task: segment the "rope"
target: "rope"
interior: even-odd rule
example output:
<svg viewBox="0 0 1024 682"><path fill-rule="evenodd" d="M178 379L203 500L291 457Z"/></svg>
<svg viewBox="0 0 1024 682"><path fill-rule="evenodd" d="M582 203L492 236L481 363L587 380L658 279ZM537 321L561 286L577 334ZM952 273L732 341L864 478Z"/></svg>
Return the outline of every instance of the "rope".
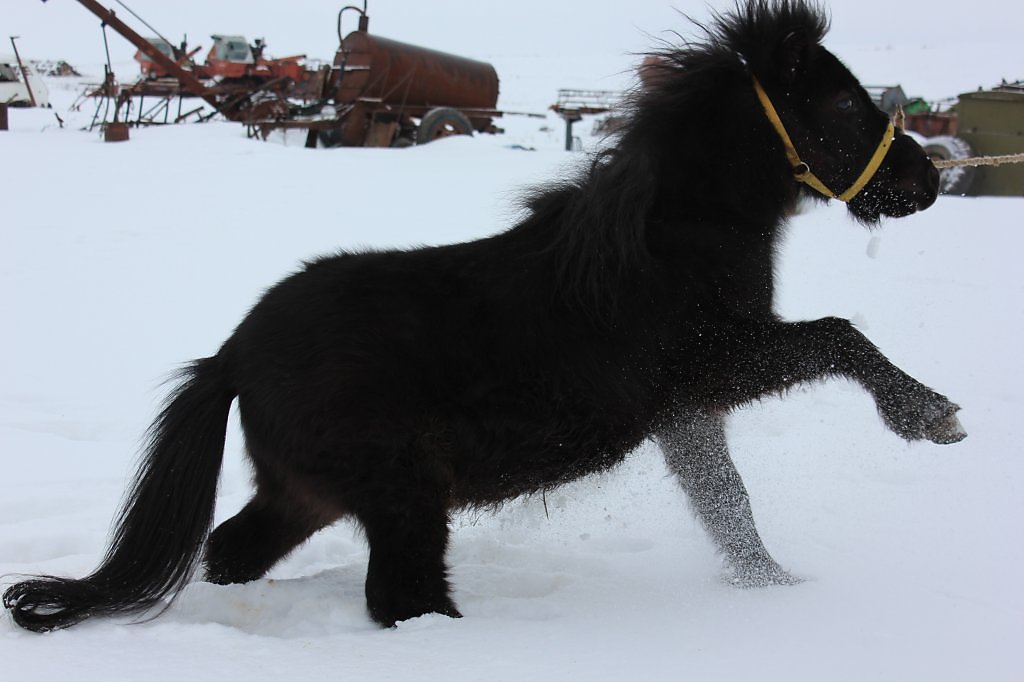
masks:
<svg viewBox="0 0 1024 682"><path fill-rule="evenodd" d="M1024 163L1024 153L1007 155L975 157L960 159L932 159L933 165L938 169L968 166L976 167L985 165L996 166L1006 163ZM898 106L895 114L893 123L898 130L905 130L905 115L902 106Z"/></svg>
<svg viewBox="0 0 1024 682"><path fill-rule="evenodd" d="M965 166L981 166L985 165L994 166L998 166L1005 163L1024 163L1024 153L1006 155L974 157L962 159L951 159L947 160L939 159L932 159L933 164L936 168L941 169Z"/></svg>

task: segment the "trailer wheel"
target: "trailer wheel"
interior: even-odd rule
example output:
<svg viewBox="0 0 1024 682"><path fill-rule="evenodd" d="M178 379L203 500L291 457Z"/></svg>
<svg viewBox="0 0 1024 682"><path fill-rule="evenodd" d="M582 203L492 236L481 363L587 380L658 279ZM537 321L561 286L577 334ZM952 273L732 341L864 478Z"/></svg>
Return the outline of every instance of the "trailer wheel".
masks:
<svg viewBox="0 0 1024 682"><path fill-rule="evenodd" d="M321 146L327 148L331 148L341 146L342 142L342 136L343 126L339 125L333 128L324 129L317 132L317 137Z"/></svg>
<svg viewBox="0 0 1024 682"><path fill-rule="evenodd" d="M435 108L426 113L422 118L416 133L416 140L418 144L424 144L440 138L455 135L473 135L473 126L469 119L460 111L450 108Z"/></svg>
<svg viewBox="0 0 1024 682"><path fill-rule="evenodd" d="M974 151L966 141L957 137L945 135L926 138L922 146L926 154L933 159L949 160L970 158L974 155ZM959 166L940 170L940 192L946 194L955 194L962 195L967 194L974 180L977 168L968 166Z"/></svg>

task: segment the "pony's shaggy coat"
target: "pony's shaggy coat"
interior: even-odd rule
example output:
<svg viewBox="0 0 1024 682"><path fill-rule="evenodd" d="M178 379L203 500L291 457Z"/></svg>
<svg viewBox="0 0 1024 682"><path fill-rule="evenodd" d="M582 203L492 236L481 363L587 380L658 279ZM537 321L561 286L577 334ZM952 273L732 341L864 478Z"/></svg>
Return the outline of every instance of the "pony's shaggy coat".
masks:
<svg viewBox="0 0 1024 682"><path fill-rule="evenodd" d="M751 86L754 76L766 89L804 159L831 187L849 186L870 157L887 123L851 74L820 43L828 24L819 10L798 0L754 0L718 17L704 41L662 51L633 98L630 118L614 143L577 177L530 193L524 218L510 230L482 240L434 248L335 255L317 260L266 292L215 356L191 364L157 421L109 550L98 569L83 579L39 577L10 586L3 598L18 624L39 631L68 626L93 615L139 612L160 604L181 589L202 561L209 581L228 583L255 580L311 534L346 516L362 524L370 549L365 595L371 617L383 625L431 612L459 616L450 594L445 561L449 513L465 506L489 506L611 467L648 437L656 440L741 585L792 582L766 552L754 527L744 487L728 455L721 417L728 409L799 383L839 374L860 382L873 396L886 424L904 438L951 442L962 438L953 404L894 367L845 319L782 322L772 311L772 268L780 227L802 191ZM937 174L916 143L900 132L876 176L848 207L865 224L926 208L936 198ZM210 533L228 410L236 396L257 490L245 509Z"/></svg>

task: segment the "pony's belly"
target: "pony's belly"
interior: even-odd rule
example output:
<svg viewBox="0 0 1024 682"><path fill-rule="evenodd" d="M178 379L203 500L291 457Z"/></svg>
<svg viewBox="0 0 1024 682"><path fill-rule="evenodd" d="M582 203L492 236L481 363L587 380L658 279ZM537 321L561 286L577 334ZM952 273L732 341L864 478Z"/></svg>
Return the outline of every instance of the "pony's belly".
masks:
<svg viewBox="0 0 1024 682"><path fill-rule="evenodd" d="M539 427L517 434L497 434L473 444L461 442L453 464L455 478L453 494L460 504L485 505L552 488L617 465L642 442L644 435L637 428L590 428L578 423L569 433L546 433Z"/></svg>

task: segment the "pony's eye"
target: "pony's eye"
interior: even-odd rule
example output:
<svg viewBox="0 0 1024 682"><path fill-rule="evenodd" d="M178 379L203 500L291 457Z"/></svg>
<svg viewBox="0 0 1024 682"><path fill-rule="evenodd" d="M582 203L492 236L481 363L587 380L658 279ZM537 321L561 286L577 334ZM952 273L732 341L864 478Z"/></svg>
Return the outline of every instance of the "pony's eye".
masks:
<svg viewBox="0 0 1024 682"><path fill-rule="evenodd" d="M842 97L836 101L835 106L838 111L842 113L846 113L850 111L854 108L854 102L852 97L846 96Z"/></svg>

